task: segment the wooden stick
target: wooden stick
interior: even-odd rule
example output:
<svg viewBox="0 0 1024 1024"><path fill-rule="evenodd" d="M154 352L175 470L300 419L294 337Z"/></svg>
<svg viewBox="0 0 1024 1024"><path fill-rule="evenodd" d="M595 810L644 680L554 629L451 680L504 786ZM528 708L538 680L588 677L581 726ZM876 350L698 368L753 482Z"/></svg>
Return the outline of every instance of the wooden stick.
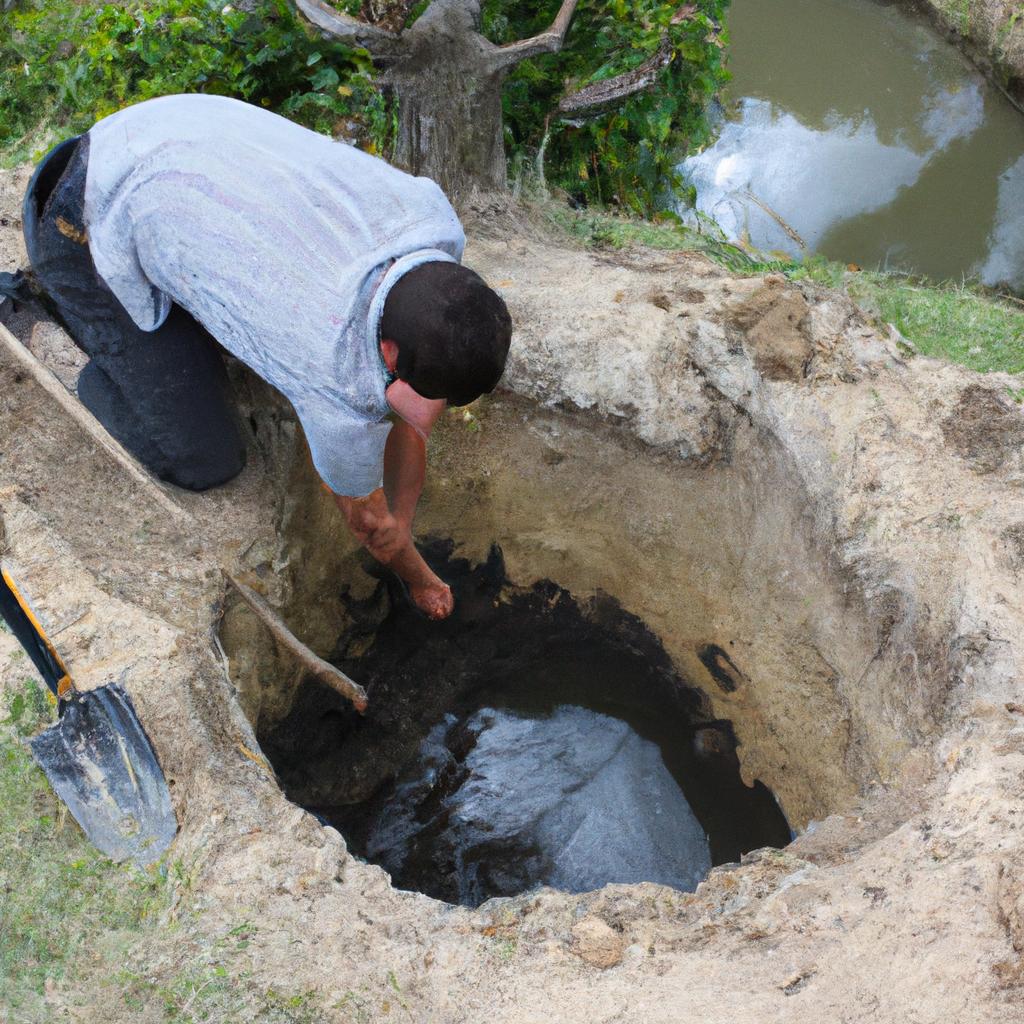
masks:
<svg viewBox="0 0 1024 1024"><path fill-rule="evenodd" d="M787 235L805 252L807 248L806 242L802 238L779 214L766 203L749 190L745 190L746 196L774 220Z"/></svg>
<svg viewBox="0 0 1024 1024"><path fill-rule="evenodd" d="M245 602L267 627L277 642L291 653L308 672L349 700L360 714L364 713L368 705L368 698L365 690L338 669L318 656L295 636L280 618L258 594L225 570L223 570L225 576Z"/></svg>
<svg viewBox="0 0 1024 1024"><path fill-rule="evenodd" d="M181 525L194 525L193 517L171 499L136 461L106 430L100 423L60 382L53 373L4 327L0 324L0 350L28 374L93 441L155 502Z"/></svg>

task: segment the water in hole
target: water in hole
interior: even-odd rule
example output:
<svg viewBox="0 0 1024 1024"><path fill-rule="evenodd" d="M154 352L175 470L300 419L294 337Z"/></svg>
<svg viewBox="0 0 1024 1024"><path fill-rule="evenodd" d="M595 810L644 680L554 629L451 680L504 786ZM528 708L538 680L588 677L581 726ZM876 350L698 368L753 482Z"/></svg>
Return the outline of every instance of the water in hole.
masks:
<svg viewBox="0 0 1024 1024"><path fill-rule="evenodd" d="M429 871L440 869L450 878L457 902L476 904L484 894L512 894L545 884L570 892L589 891L611 882L656 882L692 891L712 866L708 840L680 787L668 770L656 744L639 736L626 722L583 707L565 705L541 715L485 707L462 721L451 715L433 729L394 790L375 811L365 843L366 857L385 866L396 878L423 873L415 861L427 854Z"/></svg>
<svg viewBox="0 0 1024 1024"><path fill-rule="evenodd" d="M349 602L354 626L342 637L333 661L368 687L371 705L365 718L354 713L338 695L312 680L304 681L287 716L260 731L260 741L290 797L342 832L354 853L386 868L396 886L468 906L548 885L579 893L613 882L653 881L692 891L712 865L737 860L749 849L787 844L791 832L770 791L762 784L743 783L732 725L709 717L705 698L681 678L656 637L610 598L600 596L581 603L549 580L521 589L508 583L500 550L478 565L451 556L451 543L439 542L426 550L432 566L454 585L456 613L443 623L424 622L385 584L369 600Z"/></svg>
<svg viewBox="0 0 1024 1024"><path fill-rule="evenodd" d="M865 266L917 271L939 279L977 275L984 283L1024 289L1024 117L950 44L920 20L895 7L868 0L733 0L728 17L731 40L729 65L734 77L727 93L727 114L716 143L682 164L683 175L697 188L697 209L712 216L733 239L748 238L756 247L799 255L801 247L779 221L791 227L811 251Z"/></svg>

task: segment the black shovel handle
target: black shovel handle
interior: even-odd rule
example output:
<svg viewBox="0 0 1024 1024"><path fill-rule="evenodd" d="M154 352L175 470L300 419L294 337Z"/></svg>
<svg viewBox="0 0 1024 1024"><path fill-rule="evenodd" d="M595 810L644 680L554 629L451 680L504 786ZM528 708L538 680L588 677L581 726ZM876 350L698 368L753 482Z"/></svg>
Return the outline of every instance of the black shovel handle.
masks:
<svg viewBox="0 0 1024 1024"><path fill-rule="evenodd" d="M56 697L61 698L69 696L73 689L72 680L61 659L39 623L27 600L21 593L7 569L0 566L0 613L42 676L46 684Z"/></svg>

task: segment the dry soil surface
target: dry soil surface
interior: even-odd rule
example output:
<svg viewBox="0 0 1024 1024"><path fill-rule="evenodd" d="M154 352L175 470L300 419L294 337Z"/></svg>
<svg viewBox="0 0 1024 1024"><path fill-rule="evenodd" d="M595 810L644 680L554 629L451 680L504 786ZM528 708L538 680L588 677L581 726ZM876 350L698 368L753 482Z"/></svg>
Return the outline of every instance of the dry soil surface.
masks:
<svg viewBox="0 0 1024 1024"><path fill-rule="evenodd" d="M292 419L255 389L250 467L231 485L200 497L137 483L8 356L0 353L0 548L25 583L85 687L120 677L131 692L167 774L181 830L172 854L187 869L176 912L197 937L256 921L245 966L266 989L316 992L328 1020L471 1022L961 1022L1024 1021L1024 461L1021 411L1004 393L1023 382L917 358L838 295L778 278L736 278L696 256L582 251L497 208L471 211L467 260L504 292L518 329L504 392L478 408L478 431L453 416L433 443L434 470L418 528L449 532L472 558L497 538L520 582L550 575L582 598L608 592L649 623L715 708L742 723L744 770L775 787L800 834L791 846L715 870L694 894L643 884L572 896L547 890L466 910L392 888L384 871L351 858L340 835L285 800L259 749L249 719L279 711L296 679L282 668L269 680L269 644L236 608L228 667L213 637L224 594L220 565L245 574L287 611L293 626L323 652L338 634L331 616L339 586L366 586L328 500L314 486ZM117 985L98 977L88 988L53 993L62 1020L161 1020L159 1003L129 1013ZM727 693L699 668L691 640L728 627L744 677ZM11 327L70 385L75 354L57 328L29 310ZM23 176L0 176L0 270L17 261L16 201ZM798 658L758 673L761 634ZM787 581L789 557L815 598L802 604ZM13 679L10 639L0 637L0 670ZM793 646L794 615L814 643ZM696 516L704 494L716 515Z"/></svg>

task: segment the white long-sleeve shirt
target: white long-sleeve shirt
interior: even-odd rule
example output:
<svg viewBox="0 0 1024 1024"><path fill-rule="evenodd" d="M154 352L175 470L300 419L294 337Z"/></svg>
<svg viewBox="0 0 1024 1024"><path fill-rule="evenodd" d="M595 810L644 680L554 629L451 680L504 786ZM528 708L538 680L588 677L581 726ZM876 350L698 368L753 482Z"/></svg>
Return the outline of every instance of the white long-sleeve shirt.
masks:
<svg viewBox="0 0 1024 1024"><path fill-rule="evenodd" d="M427 261L461 261L465 238L455 212L435 182L405 174L377 158L246 103L218 96L180 95L143 102L103 119L91 129L85 206L89 245L98 272L141 329L152 331L162 324L174 302L190 312L222 345L290 399L303 426L317 471L335 493L361 497L380 485L388 421L384 371L379 350L379 324L386 295L403 273Z"/></svg>

